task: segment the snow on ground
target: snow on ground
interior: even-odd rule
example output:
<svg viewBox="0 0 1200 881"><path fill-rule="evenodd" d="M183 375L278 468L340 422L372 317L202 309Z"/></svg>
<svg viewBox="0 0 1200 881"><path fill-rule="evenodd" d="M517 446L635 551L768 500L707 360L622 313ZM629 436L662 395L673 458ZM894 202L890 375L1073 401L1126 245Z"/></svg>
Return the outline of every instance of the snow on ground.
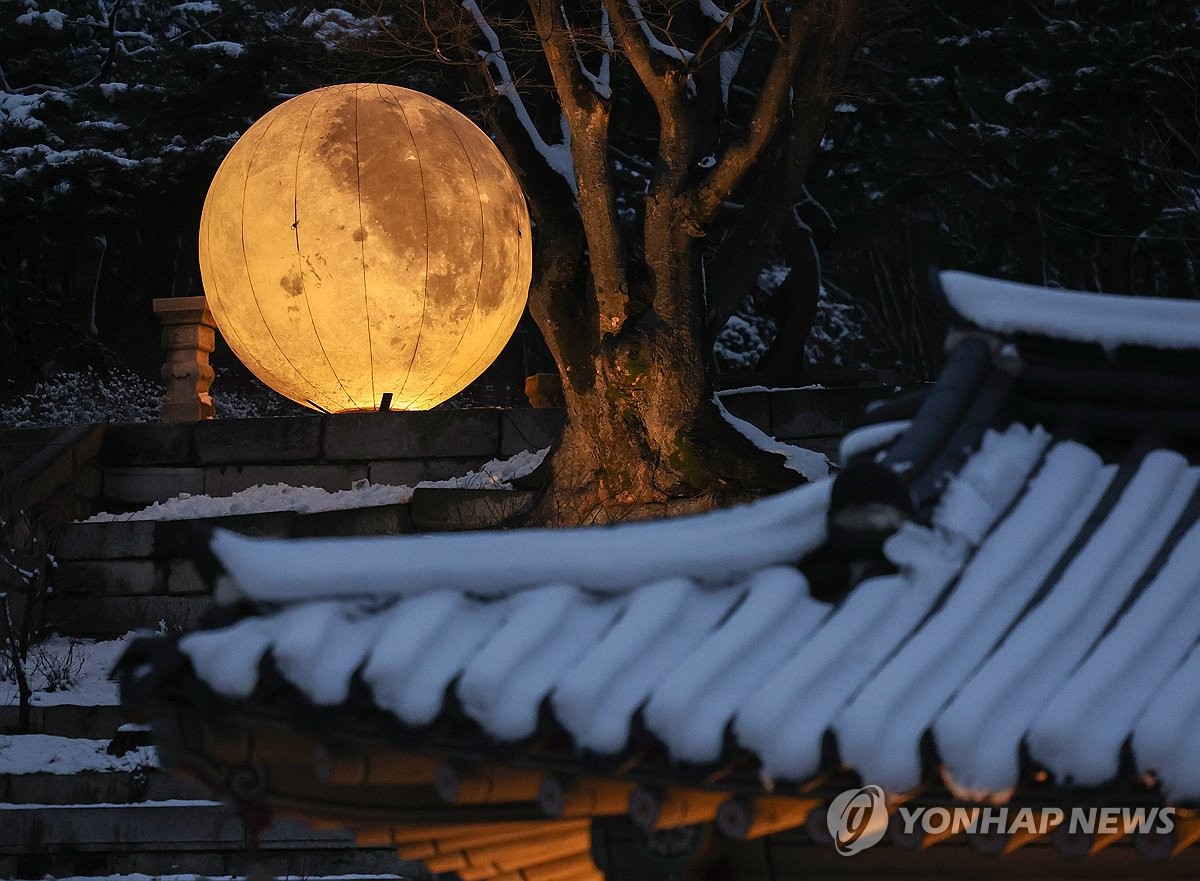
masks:
<svg viewBox="0 0 1200 881"><path fill-rule="evenodd" d="M134 808L218 807L225 803L210 799L161 799L131 802L90 802L67 805L52 803L37 803L29 802L7 803L0 802L0 811L27 811L51 809L57 811L106 809L123 810ZM135 874L127 876L93 876L100 878L128 878L147 877ZM194 876L166 876L152 876L156 878L189 877Z"/></svg>
<svg viewBox="0 0 1200 881"><path fill-rule="evenodd" d="M813 482L828 477L830 464L826 456L818 452L776 440L751 423L733 415L726 408L718 395L713 398L722 416L729 424L761 450L785 456L784 466L803 475L808 481Z"/></svg>
<svg viewBox="0 0 1200 881"><path fill-rule="evenodd" d="M31 702L32 706L73 705L96 706L110 706L119 704L117 683L108 680L109 672L126 646L128 635L114 640L100 641L54 636L30 648L27 669L32 691ZM0 680L0 705L16 705L18 701L18 688L10 675Z"/></svg>
<svg viewBox="0 0 1200 881"><path fill-rule="evenodd" d="M180 874L158 874L153 876L137 873L126 875L90 876L72 876L59 878L55 881L244 881L248 876ZM271 876L278 881L360 881L372 881L372 879L405 879L411 876L395 874L366 875L359 873L348 875L277 875Z"/></svg>
<svg viewBox="0 0 1200 881"><path fill-rule="evenodd" d="M239 43L228 41L216 41L208 43L196 44L191 47L192 51L212 52L224 54L230 57L239 57L245 50L243 45Z"/></svg>
<svg viewBox="0 0 1200 881"><path fill-rule="evenodd" d="M804 386L774 386L754 385L728 389L723 389L716 392L717 397L723 397L754 393L791 391L822 390L826 387L820 384L811 384Z"/></svg>
<svg viewBox="0 0 1200 881"><path fill-rule="evenodd" d="M136 747L123 755L117 756L108 753L109 740L98 740L39 734L0 736L0 774L15 775L37 773L69 775L87 771L128 772L147 767L158 767L157 755L153 747Z"/></svg>
<svg viewBox="0 0 1200 881"><path fill-rule="evenodd" d="M414 487L377 485L362 481L349 490L332 491L310 486L293 487L286 484L260 485L223 497L183 493L177 497L128 514L99 513L83 522L108 522L122 520L180 520L266 512L289 511L308 513L407 503L411 500ZM548 452L547 448L536 452L524 451L504 460L493 460L463 476L439 481L421 481L417 487L511 490L512 481L529 474L539 466Z"/></svg>

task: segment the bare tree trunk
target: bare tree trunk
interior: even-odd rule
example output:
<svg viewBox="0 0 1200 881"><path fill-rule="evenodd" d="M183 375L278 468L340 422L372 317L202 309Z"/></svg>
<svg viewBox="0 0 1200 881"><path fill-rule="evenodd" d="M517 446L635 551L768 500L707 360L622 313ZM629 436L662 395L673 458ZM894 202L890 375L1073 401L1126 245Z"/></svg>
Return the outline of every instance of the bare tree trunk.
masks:
<svg viewBox="0 0 1200 881"><path fill-rule="evenodd" d="M488 123L525 190L534 222L535 262L529 307L560 370L568 419L566 429L539 475L543 490L532 521L556 525L601 522L698 510L796 484L800 477L784 468L780 456L760 451L723 420L713 400L713 339L739 305L771 252L817 152L826 117L857 41L858 0L816 0L803 4L738 3L726 15L688 5L678 9L611 0L587 6L555 0L526 0L524 12L500 29L477 0L422 5L418 23L439 45L455 45L478 93L496 96L484 106ZM658 132L638 135L640 158L652 167L647 188L635 192L614 173L611 116L642 119L652 107ZM758 84L751 101L731 98L730 83L751 39L762 53L747 75ZM513 62L520 56L548 89L522 92ZM536 56L507 55L500 31L519 34L514 46L537 46ZM496 2L487 9L518 10Z"/></svg>

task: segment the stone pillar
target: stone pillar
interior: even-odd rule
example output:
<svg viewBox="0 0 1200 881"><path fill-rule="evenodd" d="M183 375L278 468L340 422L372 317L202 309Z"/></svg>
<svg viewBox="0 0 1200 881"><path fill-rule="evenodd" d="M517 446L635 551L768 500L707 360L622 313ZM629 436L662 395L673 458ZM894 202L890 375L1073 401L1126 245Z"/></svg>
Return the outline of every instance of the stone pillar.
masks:
<svg viewBox="0 0 1200 881"><path fill-rule="evenodd" d="M203 296L154 299L152 305L162 325L161 342L168 356L161 372L166 390L163 400L162 416L163 422L180 422L210 419L214 417L214 407L209 391L215 375L208 358L215 346L215 322Z"/></svg>

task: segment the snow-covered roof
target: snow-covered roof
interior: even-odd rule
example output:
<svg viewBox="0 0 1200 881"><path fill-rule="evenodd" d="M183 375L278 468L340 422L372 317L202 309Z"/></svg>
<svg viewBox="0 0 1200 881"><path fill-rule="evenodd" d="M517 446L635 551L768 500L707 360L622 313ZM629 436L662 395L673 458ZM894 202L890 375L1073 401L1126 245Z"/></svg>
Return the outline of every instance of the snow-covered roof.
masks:
<svg viewBox="0 0 1200 881"><path fill-rule="evenodd" d="M1091 293L1049 288L994 279L958 271L946 271L939 274L941 288L951 309L961 318L987 331L1003 335L1027 334L1085 343L1097 343L1110 352L1123 345L1167 349L1200 350L1200 306L1193 300Z"/></svg>
<svg viewBox="0 0 1200 881"><path fill-rule="evenodd" d="M963 798L1003 801L1047 774L1058 787L1153 786L1170 803L1200 803L1200 467L1200 400L1124 399L1126 386L1077 379L1149 370L1128 388L1200 379L1200 359L1145 368L1078 361L1056 387L1052 348L1012 349L969 336L956 348L936 386L868 411L866 426L846 438L842 473L753 504L694 517L609 528L349 539L274 540L215 534L210 545L219 601L243 612L182 636L175 648L195 683L232 702L252 702L281 689L308 707L368 705L419 741L449 714L479 727L481 750L552 750L557 767L575 760L634 776L648 741L666 756L656 770L751 766L765 789L809 781L838 767L898 795L932 782ZM1045 292L1046 320L1025 314L1020 328L1077 340L1059 298L1073 298L1080 323L1093 322L1096 296ZM976 328L1013 331L1000 306L983 306L986 285L947 279L947 295ZM1150 326L1112 317L1120 325L1093 338L1146 344ZM154 665L143 665L125 679L131 697ZM1186 305L1188 326L1200 328L1200 304ZM1170 345L1200 347L1179 329ZM1022 292L1022 308L1040 308Z"/></svg>

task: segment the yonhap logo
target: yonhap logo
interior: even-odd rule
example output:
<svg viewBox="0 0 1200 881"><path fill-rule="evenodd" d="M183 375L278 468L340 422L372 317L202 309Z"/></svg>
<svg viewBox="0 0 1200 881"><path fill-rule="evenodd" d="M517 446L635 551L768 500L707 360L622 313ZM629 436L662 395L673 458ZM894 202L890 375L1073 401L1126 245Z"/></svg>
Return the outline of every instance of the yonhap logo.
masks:
<svg viewBox="0 0 1200 881"><path fill-rule="evenodd" d="M839 854L849 856L871 847L883 838L888 826L888 814L882 789L876 785L868 785L856 790L847 790L833 799L827 809L827 824Z"/></svg>

